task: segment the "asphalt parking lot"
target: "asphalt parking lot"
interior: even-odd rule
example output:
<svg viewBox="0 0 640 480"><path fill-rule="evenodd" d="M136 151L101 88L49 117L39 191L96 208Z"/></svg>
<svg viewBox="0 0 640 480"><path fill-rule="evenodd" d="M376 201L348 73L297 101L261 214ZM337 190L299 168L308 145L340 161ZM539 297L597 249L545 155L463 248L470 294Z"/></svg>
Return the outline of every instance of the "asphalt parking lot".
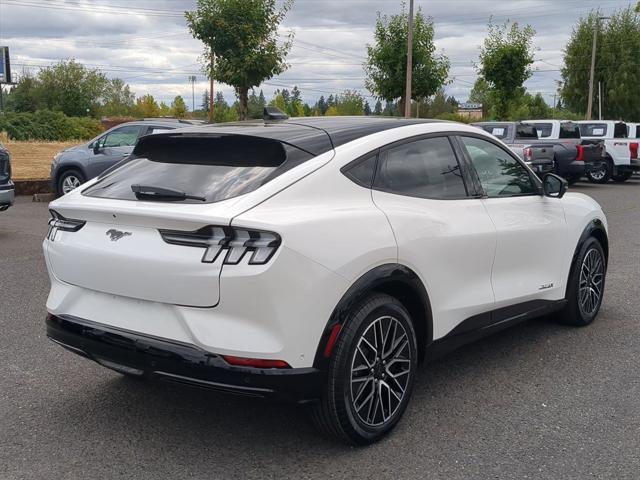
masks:
<svg viewBox="0 0 640 480"><path fill-rule="evenodd" d="M368 448L348 448L319 437L300 409L177 386L130 380L61 349L47 340L44 331L45 303L49 285L40 248L48 217L47 205L19 197L16 205L0 216L0 479L193 478L459 478L640 479L640 311L637 306L640 289L640 182L637 178L624 184L592 185L584 182L571 189L591 195L602 204L609 220L611 249L605 299L599 318L589 328L575 329L540 320L523 324L464 348L422 368L408 412L390 438Z"/></svg>

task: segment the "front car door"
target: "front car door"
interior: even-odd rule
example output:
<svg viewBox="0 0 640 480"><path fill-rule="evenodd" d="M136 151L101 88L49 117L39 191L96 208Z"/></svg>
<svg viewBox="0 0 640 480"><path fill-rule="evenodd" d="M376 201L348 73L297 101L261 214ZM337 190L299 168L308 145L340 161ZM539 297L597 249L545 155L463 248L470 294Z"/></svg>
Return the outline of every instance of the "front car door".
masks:
<svg viewBox="0 0 640 480"><path fill-rule="evenodd" d="M132 152L135 145L140 135L142 126L137 125L125 125L112 130L96 141L98 146L91 155L88 166L88 170L89 178L93 178L120 161Z"/></svg>
<svg viewBox="0 0 640 480"><path fill-rule="evenodd" d="M500 145L482 137L464 134L457 137L474 169L484 194L482 202L494 225L497 233L497 243L491 278L497 308L537 300L556 300L564 298L566 279L562 277L563 260L570 253L566 252L568 229L561 200L541 195L539 180L522 162Z"/></svg>
<svg viewBox="0 0 640 480"><path fill-rule="evenodd" d="M441 338L466 319L491 310L494 304L490 277L496 243L495 229L481 201L472 197L467 172L459 163L450 138L442 134L420 137L390 145L380 151L372 195L373 201L386 214L395 235L398 247L398 262L412 268L421 278L429 293L433 317L433 339Z"/></svg>

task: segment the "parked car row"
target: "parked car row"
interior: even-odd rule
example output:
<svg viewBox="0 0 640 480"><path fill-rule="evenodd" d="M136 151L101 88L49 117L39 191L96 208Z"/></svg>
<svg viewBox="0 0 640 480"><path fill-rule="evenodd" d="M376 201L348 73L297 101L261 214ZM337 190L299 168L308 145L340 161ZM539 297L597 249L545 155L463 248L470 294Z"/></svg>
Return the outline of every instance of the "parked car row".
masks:
<svg viewBox="0 0 640 480"><path fill-rule="evenodd" d="M593 183L605 183L611 179L616 182L625 182L635 173L640 173L640 161L638 157L638 151L640 143L640 124L615 121L588 121L528 120L521 122L484 122L474 124L502 139L522 158L525 152L531 152L535 155L536 148L542 142L545 147L552 142L554 153L554 172L562 176L572 183L584 176ZM537 139L532 137L529 126L535 127Z"/></svg>

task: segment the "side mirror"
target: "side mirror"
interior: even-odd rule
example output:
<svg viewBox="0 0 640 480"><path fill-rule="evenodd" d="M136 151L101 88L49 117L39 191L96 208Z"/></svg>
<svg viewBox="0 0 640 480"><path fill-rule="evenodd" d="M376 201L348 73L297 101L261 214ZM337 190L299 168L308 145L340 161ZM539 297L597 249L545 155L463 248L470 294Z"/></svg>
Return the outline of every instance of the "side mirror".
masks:
<svg viewBox="0 0 640 480"><path fill-rule="evenodd" d="M543 191L545 196L557 198L562 198L566 192L568 188L568 182L560 176L551 173L547 173L543 178Z"/></svg>
<svg viewBox="0 0 640 480"><path fill-rule="evenodd" d="M99 141L96 141L93 145L93 152L95 155L99 154L102 149L101 149Z"/></svg>

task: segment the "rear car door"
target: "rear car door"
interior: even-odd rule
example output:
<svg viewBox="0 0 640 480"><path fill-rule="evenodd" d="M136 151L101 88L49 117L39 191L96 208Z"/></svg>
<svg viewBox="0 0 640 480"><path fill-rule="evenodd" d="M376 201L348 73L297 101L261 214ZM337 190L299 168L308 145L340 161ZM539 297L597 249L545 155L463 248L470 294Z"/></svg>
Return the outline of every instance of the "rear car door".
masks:
<svg viewBox="0 0 640 480"><path fill-rule="evenodd" d="M460 135L459 140L466 153L484 193L483 204L497 231L497 243L491 278L497 308L540 299L559 299L564 297L564 287L566 280L561 275L561 267L566 254L567 226L561 201L541 195L539 181L523 163L501 146L484 138L474 136Z"/></svg>
<svg viewBox="0 0 640 480"><path fill-rule="evenodd" d="M396 237L398 248L398 262L412 268L422 279L429 293L434 321L434 339L444 336L465 319L492 309L494 302L490 275L496 243L495 229L481 201L472 197L470 180L464 176L468 173L459 163L450 139L445 134L415 138L390 145L380 151L372 195L374 203L386 214Z"/></svg>
<svg viewBox="0 0 640 480"><path fill-rule="evenodd" d="M143 127L138 125L126 125L112 130L98 140L97 141L97 147L91 155L88 165L88 170L89 178L93 178L123 159L131 153L139 137Z"/></svg>

